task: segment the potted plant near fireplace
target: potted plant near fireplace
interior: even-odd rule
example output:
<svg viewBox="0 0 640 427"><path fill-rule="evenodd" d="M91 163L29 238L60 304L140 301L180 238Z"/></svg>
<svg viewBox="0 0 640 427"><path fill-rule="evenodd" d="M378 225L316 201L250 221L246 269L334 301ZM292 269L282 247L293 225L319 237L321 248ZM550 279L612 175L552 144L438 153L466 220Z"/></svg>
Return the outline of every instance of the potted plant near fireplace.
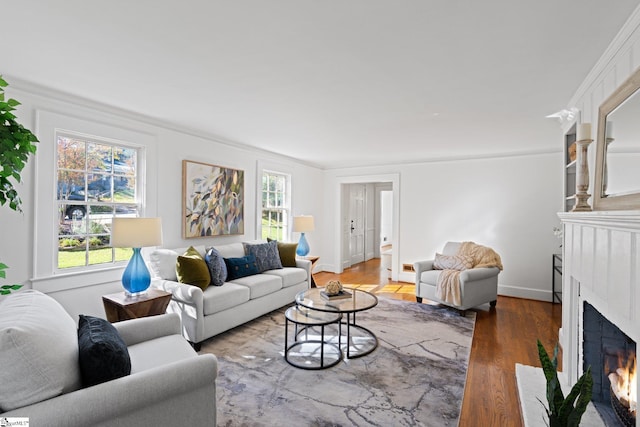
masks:
<svg viewBox="0 0 640 427"><path fill-rule="evenodd" d="M538 351L543 370L546 380L546 395L549 406L545 408L549 421L549 427L579 426L582 415L583 415L592 397L592 390L593 382L590 366L586 371L578 380L571 390L569 394L565 397L562 391L557 374L557 364L558 344L554 347L553 360L549 356L541 342L537 340Z"/></svg>
<svg viewBox="0 0 640 427"><path fill-rule="evenodd" d="M9 85L0 75L0 206L7 204L9 208L20 213L22 203L13 182L21 182L21 173L30 155L36 152L37 137L29 130L16 121L16 116L12 113L20 103L14 99L5 100L4 88ZM0 285L0 295L11 293L11 291L19 289L22 285ZM7 265L0 261L0 279L6 278Z"/></svg>

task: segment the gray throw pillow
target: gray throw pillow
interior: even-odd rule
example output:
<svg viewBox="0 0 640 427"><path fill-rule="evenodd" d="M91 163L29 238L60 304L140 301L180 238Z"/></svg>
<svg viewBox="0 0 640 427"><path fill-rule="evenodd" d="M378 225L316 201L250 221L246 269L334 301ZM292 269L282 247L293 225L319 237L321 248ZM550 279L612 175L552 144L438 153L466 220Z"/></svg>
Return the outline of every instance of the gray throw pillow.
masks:
<svg viewBox="0 0 640 427"><path fill-rule="evenodd" d="M224 259L221 255L215 248L212 247L206 250L205 258L211 277L211 284L215 286L222 286L226 280L228 273L226 265Z"/></svg>
<svg viewBox="0 0 640 427"><path fill-rule="evenodd" d="M252 244L244 243L245 253L248 255L255 255L258 271L261 273L267 270L278 269L283 269L276 241L271 241L271 242L260 244Z"/></svg>

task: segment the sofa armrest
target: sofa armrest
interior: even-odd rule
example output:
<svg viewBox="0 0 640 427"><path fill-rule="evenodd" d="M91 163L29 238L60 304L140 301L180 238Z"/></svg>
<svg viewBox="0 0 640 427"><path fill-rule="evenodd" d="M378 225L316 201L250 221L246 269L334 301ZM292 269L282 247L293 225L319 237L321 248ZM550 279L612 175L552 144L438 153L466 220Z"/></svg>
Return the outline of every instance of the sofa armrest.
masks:
<svg viewBox="0 0 640 427"><path fill-rule="evenodd" d="M414 265L414 269L416 276L415 281L416 279L416 284L418 284L422 272L430 270L433 270L433 266L434 260L426 260L422 261L414 262L413 267Z"/></svg>
<svg viewBox="0 0 640 427"><path fill-rule="evenodd" d="M179 335L181 332L181 324L179 316L174 313L162 315L133 319L115 323L113 325L121 336L127 346L161 337L175 334Z"/></svg>
<svg viewBox="0 0 640 427"><path fill-rule="evenodd" d="M153 279L151 285L155 288L163 290L172 293L172 299L181 302L191 305L194 305L201 308L203 303L203 292L201 288L191 285L163 279Z"/></svg>
<svg viewBox="0 0 640 427"><path fill-rule="evenodd" d="M312 265L311 261L304 259L300 259L296 258L296 267L304 269L307 273L307 280L309 288L311 287L311 279L312 275L311 266Z"/></svg>
<svg viewBox="0 0 640 427"><path fill-rule="evenodd" d="M211 354L204 354L141 372L69 393L2 414L3 417L28 417L32 426L59 426L72 427L124 425L147 426L166 425L167 420L180 420L181 425L216 425L215 382L217 375L217 358Z"/></svg>
<svg viewBox="0 0 640 427"><path fill-rule="evenodd" d="M459 278L461 283L464 283L479 280L485 279L496 276L500 273L500 269L496 267L490 267L486 268L475 268L461 271Z"/></svg>

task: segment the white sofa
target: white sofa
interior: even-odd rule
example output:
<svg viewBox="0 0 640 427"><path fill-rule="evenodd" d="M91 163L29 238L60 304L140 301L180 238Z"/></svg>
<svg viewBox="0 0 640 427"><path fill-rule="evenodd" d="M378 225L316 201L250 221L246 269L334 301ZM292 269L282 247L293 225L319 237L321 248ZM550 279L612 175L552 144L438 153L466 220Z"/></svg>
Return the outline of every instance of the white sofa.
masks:
<svg viewBox="0 0 640 427"><path fill-rule="evenodd" d="M151 286L172 293L172 299L166 311L176 313L181 317L183 335L198 350L202 341L293 302L297 293L311 287L311 262L303 259L296 259L296 267L287 267L276 269L226 282L221 286L210 285L203 292L199 287L178 282L175 270L177 256L184 253L188 248L158 249L150 254L149 261L152 277ZM239 242L214 247L225 258L239 258L245 256L244 243ZM193 246L204 258L206 250L204 245Z"/></svg>
<svg viewBox="0 0 640 427"><path fill-rule="evenodd" d="M198 355L180 333L180 322L175 313L124 321L113 325L126 346L130 360L131 374L89 386L83 384L77 324L54 298L33 290L25 290L0 299L0 337L2 369L0 375L0 418L28 418L32 426L68 427L105 426L152 426L171 425L216 426L216 396L217 358L211 354ZM113 357L103 362L113 366Z"/></svg>

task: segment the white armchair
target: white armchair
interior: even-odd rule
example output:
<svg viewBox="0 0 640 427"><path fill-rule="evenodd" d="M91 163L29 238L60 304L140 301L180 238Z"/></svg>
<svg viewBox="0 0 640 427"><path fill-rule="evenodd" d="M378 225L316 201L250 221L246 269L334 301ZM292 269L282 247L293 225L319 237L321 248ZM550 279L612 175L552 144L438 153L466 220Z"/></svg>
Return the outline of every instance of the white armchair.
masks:
<svg viewBox="0 0 640 427"><path fill-rule="evenodd" d="M459 275L460 295L461 304L457 305L438 297L436 290L440 276L445 270L434 269L434 260L426 260L413 263L416 275L415 284L416 300L421 303L423 298L455 308L463 315L467 309L488 303L495 308L497 301L498 276L502 266L473 268L461 271ZM457 255L462 242L447 242L442 251L442 255Z"/></svg>
<svg viewBox="0 0 640 427"><path fill-rule="evenodd" d="M79 357L78 332L74 321L54 299L37 291L25 290L0 299L0 335L2 370L0 374L0 418L25 417L34 425L74 427L97 426L154 426L171 425L216 426L216 380L218 371L217 358L211 354L198 355L180 333L180 318L174 313L119 322L113 325L127 347L131 363L131 374L95 385L82 387Z"/></svg>

